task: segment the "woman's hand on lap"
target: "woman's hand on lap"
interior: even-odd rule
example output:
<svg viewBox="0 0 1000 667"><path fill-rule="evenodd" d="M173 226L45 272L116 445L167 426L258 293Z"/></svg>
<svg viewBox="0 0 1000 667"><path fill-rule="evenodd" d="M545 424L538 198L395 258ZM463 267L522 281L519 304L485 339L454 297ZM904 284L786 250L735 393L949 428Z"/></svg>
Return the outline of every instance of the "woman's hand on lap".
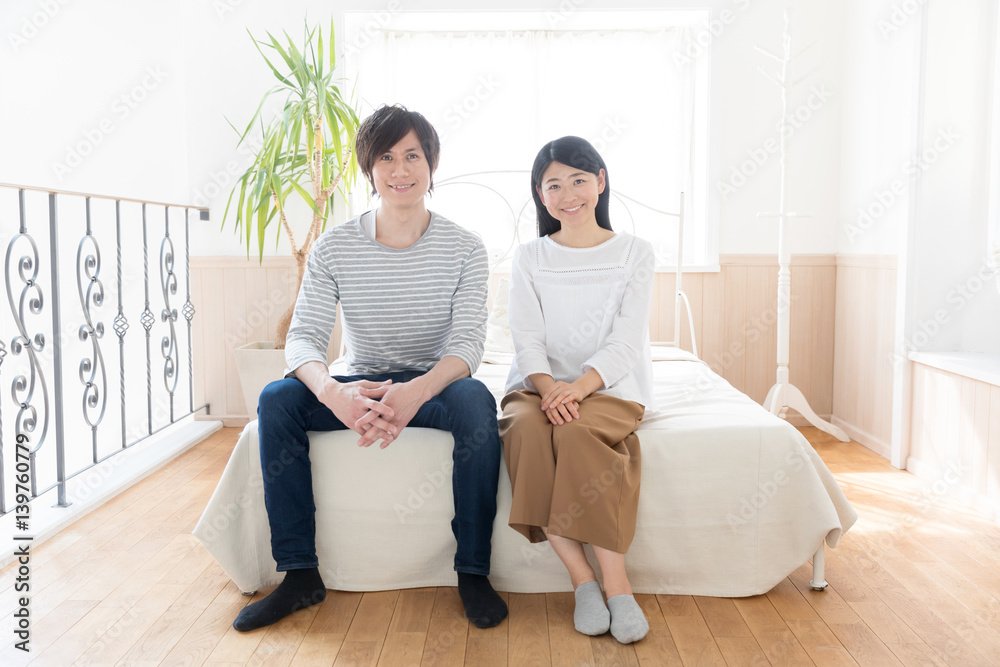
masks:
<svg viewBox="0 0 1000 667"><path fill-rule="evenodd" d="M561 425L574 419L579 419L579 414L578 410L579 406L578 402L574 401L559 404L544 411L553 425Z"/></svg>
<svg viewBox="0 0 1000 667"><path fill-rule="evenodd" d="M541 408L545 411L572 402L579 404L589 393L585 391L575 383L568 383L561 381L556 381L541 397ZM574 418L579 418L577 413Z"/></svg>

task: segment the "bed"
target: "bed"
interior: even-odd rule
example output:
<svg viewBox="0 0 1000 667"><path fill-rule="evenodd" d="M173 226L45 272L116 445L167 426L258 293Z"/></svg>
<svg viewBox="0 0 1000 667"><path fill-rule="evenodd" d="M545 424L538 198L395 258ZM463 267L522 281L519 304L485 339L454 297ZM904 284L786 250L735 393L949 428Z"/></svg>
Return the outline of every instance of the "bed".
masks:
<svg viewBox="0 0 1000 667"><path fill-rule="evenodd" d="M625 562L635 592L735 597L764 593L813 556L815 588L823 588L823 546L833 547L858 518L828 469L801 433L731 386L694 355L674 347L654 347L654 378L658 410L648 413L638 432L644 458L636 535ZM389 448L358 448L353 431L311 434L319 561L323 579L330 589L362 591L457 585L452 565L456 545L449 526L454 506L450 488L452 438L448 432L408 427ZM270 555L269 530L264 504L255 420L244 429L219 483L194 533L242 591L251 592L282 580ZM497 517L493 528L492 582L498 590L521 593L572 591L569 577L547 543L531 544L507 525L511 499L508 474L501 465ZM500 399L509 366L485 362L476 374Z"/></svg>

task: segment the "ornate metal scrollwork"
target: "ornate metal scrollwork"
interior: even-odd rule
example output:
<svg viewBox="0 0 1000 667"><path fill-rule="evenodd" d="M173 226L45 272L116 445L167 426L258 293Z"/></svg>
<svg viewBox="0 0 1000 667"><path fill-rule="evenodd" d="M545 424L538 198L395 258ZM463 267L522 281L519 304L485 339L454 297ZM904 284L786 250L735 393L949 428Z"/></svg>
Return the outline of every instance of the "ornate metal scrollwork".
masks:
<svg viewBox="0 0 1000 667"><path fill-rule="evenodd" d="M48 393L42 368L38 355L44 351L46 343L44 335L40 332L32 336L27 332L26 309L33 315L41 314L44 306L44 295L37 282L39 262L39 253L33 238L22 230L9 243L5 259L5 279L8 302L19 333L11 340L11 352L15 357L27 352L29 361L29 371L27 376L20 374L14 378L11 387L11 398L19 408L15 421L15 433L34 433L32 452L37 452L44 443L48 431L49 411ZM15 247L22 240L30 246L30 254L21 255L16 261L18 278L23 285L16 303L14 296L14 281L10 279ZM36 388L40 389L42 410L40 417L35 395Z"/></svg>
<svg viewBox="0 0 1000 667"><path fill-rule="evenodd" d="M94 322L91 306L102 307L104 300L104 289L99 277L101 266L100 250L94 237L88 232L79 243L77 255L77 286L81 305L86 321L79 329L79 337L82 342L90 341L92 345L92 357L85 357L81 360L79 368L79 379L84 386L83 399L84 420L94 429L103 419L105 411L107 382L105 365L98 341L104 336L104 322ZM93 252L89 254L84 253L88 245ZM96 382L99 371L100 383ZM96 418L92 415L97 410Z"/></svg>
<svg viewBox="0 0 1000 667"><path fill-rule="evenodd" d="M177 294L177 279L174 273L174 253L173 244L169 236L165 236L161 244L160 255L160 266L161 286L164 304L161 314L161 322L169 322L169 335L163 337L161 341L161 350L164 360L163 376L166 389L172 395L175 391L179 375L177 366L178 362L178 356L175 324L178 318L178 313L176 309L172 309L170 303L170 296Z"/></svg>

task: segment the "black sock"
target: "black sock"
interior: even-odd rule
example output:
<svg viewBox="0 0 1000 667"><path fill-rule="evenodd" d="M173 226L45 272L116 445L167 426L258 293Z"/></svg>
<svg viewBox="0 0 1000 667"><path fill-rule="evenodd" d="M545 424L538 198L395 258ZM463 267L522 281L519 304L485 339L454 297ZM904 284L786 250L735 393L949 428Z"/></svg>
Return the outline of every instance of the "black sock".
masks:
<svg viewBox="0 0 1000 667"><path fill-rule="evenodd" d="M508 614L507 606L503 599L496 593L486 576L458 572L458 587L460 596L463 602L467 618L480 628L489 628L498 625Z"/></svg>
<svg viewBox="0 0 1000 667"><path fill-rule="evenodd" d="M245 632L270 625L296 611L321 602L326 598L326 589L317 568L289 570L281 584L265 598L248 605L242 609L233 623L233 627L241 632Z"/></svg>

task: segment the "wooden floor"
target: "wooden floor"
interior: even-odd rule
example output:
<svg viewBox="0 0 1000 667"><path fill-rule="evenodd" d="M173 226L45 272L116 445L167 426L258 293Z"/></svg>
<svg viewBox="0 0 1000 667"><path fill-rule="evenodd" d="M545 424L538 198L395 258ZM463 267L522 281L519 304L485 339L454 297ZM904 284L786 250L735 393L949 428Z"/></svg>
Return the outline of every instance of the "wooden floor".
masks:
<svg viewBox="0 0 1000 667"><path fill-rule="evenodd" d="M739 599L637 595L651 625L650 635L635 645L621 646L609 635L590 639L572 630L573 594L506 594L510 617L496 629L481 630L467 624L455 588L421 589L368 593L331 592L324 604L303 610L269 628L241 635L230 627L234 616L248 602L190 534L218 479L239 432L227 428L32 551L31 654L13 649L12 616L16 604L13 566L0 572L0 609L5 619L0 640L1 665L396 665L814 665L1000 665L1000 528L857 444L842 444L813 429L803 429L839 481L861 518L836 550L827 550L827 591L809 590L810 566L805 564L766 595Z"/></svg>

